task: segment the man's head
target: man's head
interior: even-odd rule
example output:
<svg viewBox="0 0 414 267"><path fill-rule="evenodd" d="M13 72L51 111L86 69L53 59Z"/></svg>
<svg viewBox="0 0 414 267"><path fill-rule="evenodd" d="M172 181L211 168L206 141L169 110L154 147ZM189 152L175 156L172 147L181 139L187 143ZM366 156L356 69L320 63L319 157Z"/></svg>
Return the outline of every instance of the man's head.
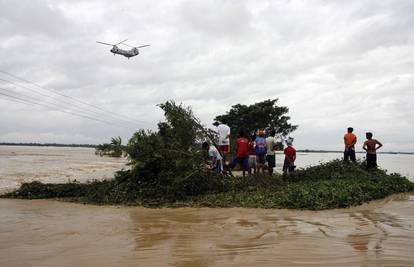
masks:
<svg viewBox="0 0 414 267"><path fill-rule="evenodd" d="M269 133L270 136L273 137L275 136L276 132L274 129L271 129Z"/></svg>
<svg viewBox="0 0 414 267"><path fill-rule="evenodd" d="M295 139L291 137L287 137L289 138L285 140L287 146L292 146L293 144L293 140Z"/></svg>
<svg viewBox="0 0 414 267"><path fill-rule="evenodd" d="M204 150L208 150L210 145L209 144L208 142L204 142L202 143L202 147Z"/></svg>
<svg viewBox="0 0 414 267"><path fill-rule="evenodd" d="M354 129L352 127L348 127L347 130L348 133L352 133Z"/></svg>
<svg viewBox="0 0 414 267"><path fill-rule="evenodd" d="M265 135L265 131L264 130L260 130L259 129L258 134L260 137L264 137Z"/></svg>
<svg viewBox="0 0 414 267"><path fill-rule="evenodd" d="M367 132L366 135L367 140L368 139L372 139L373 135L371 132Z"/></svg>
<svg viewBox="0 0 414 267"><path fill-rule="evenodd" d="M241 129L238 134L239 137L246 137L245 131L242 129Z"/></svg>

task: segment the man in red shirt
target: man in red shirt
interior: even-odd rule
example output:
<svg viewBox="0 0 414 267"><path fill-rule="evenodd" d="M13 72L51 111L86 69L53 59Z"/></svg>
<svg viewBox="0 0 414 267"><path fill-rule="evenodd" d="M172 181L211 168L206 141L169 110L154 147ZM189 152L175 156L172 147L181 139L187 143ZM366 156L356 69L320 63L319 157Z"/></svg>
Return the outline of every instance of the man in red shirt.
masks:
<svg viewBox="0 0 414 267"><path fill-rule="evenodd" d="M243 167L243 175L244 177L247 170L248 172L248 161L249 155L250 143L245 134L244 131L240 131L238 137L236 141L236 156L230 164L228 168L233 169L237 164L241 164Z"/></svg>
<svg viewBox="0 0 414 267"><path fill-rule="evenodd" d="M287 146L284 150L285 158L284 160L283 171L284 174L290 174L294 172L295 167L294 163L296 158L296 150L293 148L292 143L293 141L290 137L286 142Z"/></svg>

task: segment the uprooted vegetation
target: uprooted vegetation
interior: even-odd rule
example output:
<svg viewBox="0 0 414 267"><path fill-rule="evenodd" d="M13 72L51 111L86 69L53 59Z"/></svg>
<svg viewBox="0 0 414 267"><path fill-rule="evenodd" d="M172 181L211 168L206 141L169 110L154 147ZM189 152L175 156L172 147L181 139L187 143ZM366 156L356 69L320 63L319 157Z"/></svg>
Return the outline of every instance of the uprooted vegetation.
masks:
<svg viewBox="0 0 414 267"><path fill-rule="evenodd" d="M3 195L3 197L32 199L45 198L57 198L86 203L136 205L157 207L164 206L252 207L269 208L324 209L347 207L382 198L395 193L414 191L414 184L398 174L388 174L381 169L367 170L363 163L344 163L338 160L299 170L291 177L284 177L282 175L266 176L238 177L221 176L210 172L205 165L205 158L200 148L200 143L207 139L212 142L214 137L211 131L201 126L190 109L172 102L168 102L159 106L164 110L166 121L158 124L158 132L145 131L141 130L135 133L125 148L131 165L131 169L118 171L113 180L95 181L84 184L75 182L64 184L44 184L39 182L25 183L16 191Z"/></svg>

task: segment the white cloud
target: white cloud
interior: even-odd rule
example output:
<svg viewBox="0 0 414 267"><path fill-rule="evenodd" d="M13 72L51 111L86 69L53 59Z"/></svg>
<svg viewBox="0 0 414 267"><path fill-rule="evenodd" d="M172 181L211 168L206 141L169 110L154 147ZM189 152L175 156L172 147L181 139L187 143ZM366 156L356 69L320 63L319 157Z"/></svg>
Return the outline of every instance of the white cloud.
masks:
<svg viewBox="0 0 414 267"><path fill-rule="evenodd" d="M388 1L284 1L185 1L44 1L2 1L0 11L0 68L81 100L136 119L143 128L155 128L162 115L156 104L171 99L191 105L206 125L210 125L215 116L223 113L236 103L249 104L269 98L280 98L279 104L289 106L292 123L300 125L295 134L298 148L331 149L342 149L342 133L349 126L353 126L362 141L365 130L370 130L385 143L384 150L414 151L412 139L414 132L413 114L414 56L414 2L409 0ZM98 123L66 114L58 114L46 108L38 108L1 100L0 113L0 141L30 141L49 138L66 142L103 142L116 135L131 136L131 130ZM150 47L141 50L141 56L129 59L111 55L108 47L99 45L94 41L117 42L126 38L134 45L150 43ZM117 122L107 114L103 118Z"/></svg>

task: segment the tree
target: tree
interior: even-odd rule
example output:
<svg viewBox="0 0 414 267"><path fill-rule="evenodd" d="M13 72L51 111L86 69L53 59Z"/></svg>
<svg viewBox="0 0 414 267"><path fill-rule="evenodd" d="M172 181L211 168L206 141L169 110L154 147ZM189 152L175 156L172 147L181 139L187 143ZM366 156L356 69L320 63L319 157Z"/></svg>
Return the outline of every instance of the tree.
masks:
<svg viewBox="0 0 414 267"><path fill-rule="evenodd" d="M122 144L122 140L120 136L116 137L111 137L111 141L108 145L108 143L101 144L96 146L95 150L95 154L99 154L100 156L107 155L113 157L121 157L125 148Z"/></svg>
<svg viewBox="0 0 414 267"><path fill-rule="evenodd" d="M211 131L202 126L199 121L193 114L191 108L175 104L172 100L168 102L158 105L164 112L166 121L158 123L158 132L141 130L134 133L126 147L126 151L132 167L124 176L127 180L140 186L140 187L151 188L151 194L156 194L165 197L177 196L181 194L194 194L201 191L206 190L206 186L211 186L212 182L207 179L210 175L205 166L205 159L201 150L201 143L208 139L212 140L211 135Z"/></svg>
<svg viewBox="0 0 414 267"><path fill-rule="evenodd" d="M217 116L214 120L216 125L223 123L228 125L232 130L232 137L235 137L240 130L244 130L251 133L257 129L264 129L268 130L273 129L280 135L285 136L297 129L298 125L293 125L289 123L290 117L286 115L290 109L284 106L278 106L277 103L278 99L269 99L249 106L239 104L235 105L225 114Z"/></svg>

